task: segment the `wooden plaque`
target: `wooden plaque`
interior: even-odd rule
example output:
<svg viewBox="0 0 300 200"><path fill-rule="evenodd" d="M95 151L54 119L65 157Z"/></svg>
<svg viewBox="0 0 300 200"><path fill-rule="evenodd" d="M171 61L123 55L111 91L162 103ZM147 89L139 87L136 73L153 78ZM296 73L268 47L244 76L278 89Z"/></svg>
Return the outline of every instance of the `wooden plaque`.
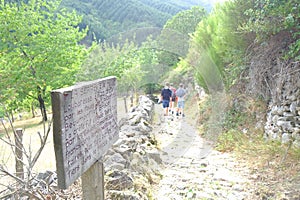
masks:
<svg viewBox="0 0 300 200"><path fill-rule="evenodd" d="M53 117L53 126L54 144L56 160L56 165L58 177L58 186L63 189L67 188L71 184L94 164L97 160L101 158L111 146L119 137L119 132L117 124L117 108L116 77L108 77L103 79L87 82L83 82L73 86L52 91L51 93Z"/></svg>

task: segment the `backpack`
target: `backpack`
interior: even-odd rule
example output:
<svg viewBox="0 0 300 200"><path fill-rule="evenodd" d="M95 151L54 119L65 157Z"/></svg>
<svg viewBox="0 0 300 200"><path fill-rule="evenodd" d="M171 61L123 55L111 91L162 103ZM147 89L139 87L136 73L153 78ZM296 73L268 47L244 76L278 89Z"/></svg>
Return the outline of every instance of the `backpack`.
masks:
<svg viewBox="0 0 300 200"><path fill-rule="evenodd" d="M176 97L176 89L174 88L170 88L170 89L172 92L172 99L175 99Z"/></svg>
<svg viewBox="0 0 300 200"><path fill-rule="evenodd" d="M177 88L176 95L176 96L181 97L183 97L185 94L185 90L183 88L179 88L178 90Z"/></svg>

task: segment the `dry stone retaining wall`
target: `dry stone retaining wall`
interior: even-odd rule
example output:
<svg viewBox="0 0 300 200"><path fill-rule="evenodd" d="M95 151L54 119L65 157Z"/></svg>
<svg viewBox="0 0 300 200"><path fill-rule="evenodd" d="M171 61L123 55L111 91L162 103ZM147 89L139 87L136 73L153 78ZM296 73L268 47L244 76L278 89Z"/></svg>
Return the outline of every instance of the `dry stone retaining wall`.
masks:
<svg viewBox="0 0 300 200"><path fill-rule="evenodd" d="M155 140L151 132L152 131L151 122L154 110L154 103L148 98L141 95L138 106L134 107L125 119L120 120L120 126L119 139L108 152L103 159L104 163L105 177L105 192L106 199L110 199L114 200L121 199L139 200L148 199L151 194L151 184L160 180L160 170L161 158L155 144Z"/></svg>
<svg viewBox="0 0 300 200"><path fill-rule="evenodd" d="M281 59L287 56L285 52L289 51L289 46L295 41L290 31L282 31L272 36L262 44L256 43L251 51L250 56L249 65L242 84L236 85L240 87L240 91L248 93L252 97L258 97L268 102L268 112L266 113L265 134L265 138L278 140L284 143L292 143L300 147L300 98L300 61Z"/></svg>
<svg viewBox="0 0 300 200"><path fill-rule="evenodd" d="M267 119L265 127L265 134L266 138L279 140L283 143L292 143L295 147L300 147L300 79L299 81L300 73L298 68L297 73L293 73L283 80L278 80L278 85L282 86L277 88L277 95L275 94L271 97L274 97L269 105L269 111L267 114Z"/></svg>

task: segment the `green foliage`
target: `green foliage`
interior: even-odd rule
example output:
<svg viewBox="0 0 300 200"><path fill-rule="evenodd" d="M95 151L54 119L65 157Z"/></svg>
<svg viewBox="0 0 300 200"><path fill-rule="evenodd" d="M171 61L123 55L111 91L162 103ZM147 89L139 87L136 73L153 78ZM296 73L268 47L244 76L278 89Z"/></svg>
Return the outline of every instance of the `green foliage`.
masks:
<svg viewBox="0 0 300 200"><path fill-rule="evenodd" d="M190 34L194 32L198 24L207 14L205 10L202 7L196 6L188 10L183 11L178 13L172 18L168 20L163 29L160 35L157 39L158 46L162 50L158 54L158 58L160 63L164 63L166 65L170 67L175 67L180 60L180 58L184 58L188 51L189 46L188 43L190 39Z"/></svg>
<svg viewBox="0 0 300 200"><path fill-rule="evenodd" d="M196 71L196 73L194 75L195 79L194 77L196 83L200 85L205 91L207 93L209 93L209 89L206 83L205 79L200 72Z"/></svg>
<svg viewBox="0 0 300 200"><path fill-rule="evenodd" d="M142 89L143 89L145 94L151 94L158 93L162 90L160 89L163 88L163 85L161 85L157 83L147 83L143 85L139 88Z"/></svg>
<svg viewBox="0 0 300 200"><path fill-rule="evenodd" d="M224 117L224 121L222 123L222 127L223 129L222 134L219 135L218 140L217 150L224 151L231 151L236 150L246 143L249 138L246 134L247 131L248 133L249 124L255 123L255 119L252 115L254 114L250 112L246 112L246 110L240 110L237 105L233 105L233 106L229 108L226 112Z"/></svg>
<svg viewBox="0 0 300 200"><path fill-rule="evenodd" d="M85 47L77 44L86 36L87 30L80 31L76 26L80 23L81 19L76 13L68 13L58 8L60 2L58 1L29 0L27 4L22 2L17 4L15 3L6 3L2 0L0 0L0 68L1 74L0 85L1 83L0 96L1 102L7 106L12 108L16 103L19 107L28 98L38 100L42 103L49 103L50 97L49 92L53 89L70 85L74 83L76 74L82 61L88 52Z"/></svg>
<svg viewBox="0 0 300 200"><path fill-rule="evenodd" d="M227 89L230 88L239 79L239 75L245 68L245 54L247 46L253 41L253 32L255 33L258 40L265 38L271 34L274 34L281 30L288 29L294 32L295 41L291 46L289 56L295 57L299 56L299 43L297 39L299 35L299 11L297 4L293 1L288 2L278 1L247 1L237 0L235 1L229 1L215 7L212 13L206 19L202 20L197 29L193 35L188 61L196 67L197 71L196 75L200 85L207 88L211 86L206 85L211 83L207 80L207 69L201 69L207 67L208 62L194 61L204 58L211 60L211 70L215 71L215 66L218 70Z"/></svg>
<svg viewBox="0 0 300 200"><path fill-rule="evenodd" d="M77 81L84 81L93 80L101 78L108 76L116 76L120 78L125 67L128 62L126 59L126 55L128 55L133 52L136 47L133 43L126 42L122 47L119 45L111 45L105 42L98 45L91 53L88 58L83 64L77 76Z"/></svg>
<svg viewBox="0 0 300 200"><path fill-rule="evenodd" d="M294 60L300 61L300 39L296 40L293 44L290 45L290 49L288 53L287 52L287 57L291 57L296 59ZM294 35L300 34L300 30L299 33L298 33Z"/></svg>
<svg viewBox="0 0 300 200"><path fill-rule="evenodd" d="M300 56L299 52L300 48L299 38L300 32L299 19L300 13L299 4L295 1L284 1L280 0L272 1L267 0L261 1L260 0L252 1L234 0L236 1L227 1L221 5L217 5L207 18L203 19L192 36L187 62L191 64L195 70L196 79L201 86L205 88L210 88L209 91L214 90L216 84L214 80L220 81L226 86L225 89L231 88L240 78L240 74L247 69L247 48L254 42L262 42L270 36L281 31L288 31L292 33L294 42L290 45L289 50L286 54L285 59L293 58L297 61ZM219 78L213 75L219 72Z"/></svg>
<svg viewBox="0 0 300 200"><path fill-rule="evenodd" d="M207 78L208 71L211 69L213 74L217 70L221 78L221 81L225 83L226 88L230 87L234 83L237 76L243 69L242 60L247 42L246 35L243 34L237 31L238 28L246 19L243 13L244 6L240 4L236 4L229 1L221 5L217 5L207 18L203 19L193 34L189 52L188 61L190 63L197 69L197 77L196 79L200 81L198 84L205 88L215 88L215 86L211 86L207 84L215 84L211 81L208 80L202 81ZM194 61L198 59L205 61Z"/></svg>
<svg viewBox="0 0 300 200"><path fill-rule="evenodd" d="M199 5L203 6L207 11L211 10L212 4L211 2L208 2L204 0L174 0L168 1L150 0L141 0L144 4L151 5L151 6L156 8L159 10L164 11L169 10L171 14L172 13L175 14L182 10L183 9L185 10L191 8L192 6Z"/></svg>
<svg viewBox="0 0 300 200"><path fill-rule="evenodd" d="M224 152L232 151L237 150L238 147L242 145L244 140L247 140L247 137L237 130L232 129L222 134L221 134L218 139L218 144L217 142L216 150Z"/></svg>
<svg viewBox="0 0 300 200"><path fill-rule="evenodd" d="M225 120L223 123L223 128L225 131L225 132L233 129L236 130L241 130L244 126L245 128L248 121L248 124L251 119L251 115L250 117L249 114L245 112L236 110L235 108L230 108L225 114Z"/></svg>
<svg viewBox="0 0 300 200"><path fill-rule="evenodd" d="M98 47L91 53L89 57L82 66L80 71L77 75L77 80L80 81L93 80L104 77L109 76L116 76L118 79L120 92L129 92L130 90L136 92L138 88L148 83L155 83L160 79L161 75L163 69L158 64L156 55L156 51L150 46L152 42L149 37L149 40L139 47L135 43L131 42L125 42L121 45L115 45L104 42L98 45Z"/></svg>
<svg viewBox="0 0 300 200"><path fill-rule="evenodd" d="M246 24L242 28L247 31L256 33L258 39L264 38L277 33L285 29L289 29L293 28L298 25L299 13L299 6L297 2L292 0L292 1L275 0L269 1L271 0L256 0L252 2L251 7L246 10L245 13L249 18Z"/></svg>
<svg viewBox="0 0 300 200"><path fill-rule="evenodd" d="M245 13L248 17L248 22L241 26L241 30L248 32L254 32L256 35L256 39L261 42L262 41L270 36L280 32L280 31L287 30L293 34L294 38L294 42L290 45L290 49L287 53L287 57L294 58L299 61L300 57L299 51L300 49L299 45L300 41L299 34L300 36L300 27L299 23L300 19L300 15L299 2L295 0L290 1L276 0L255 0L248 9L245 10Z"/></svg>
<svg viewBox="0 0 300 200"><path fill-rule="evenodd" d="M192 71L189 64L184 61L186 60L182 60L178 62L176 68L175 67L172 71L168 72L167 77L164 77L164 81L166 81L170 83L173 83L175 87L178 87L180 83L185 83L187 87L190 77L192 77L193 76Z"/></svg>
<svg viewBox="0 0 300 200"><path fill-rule="evenodd" d="M145 74L141 85L149 84L153 83L154 84L159 83L162 78L170 71L170 68L167 63L164 62L160 59L163 52L163 50L159 47L158 42L150 37L144 42L139 50L139 55L140 55L143 62L141 66Z"/></svg>
<svg viewBox="0 0 300 200"><path fill-rule="evenodd" d="M132 90L135 94L140 87L141 81L144 75L144 73L141 69L140 65L133 65L132 67L124 69L123 73L119 81L121 83L119 86L121 92L122 90L122 92L130 90Z"/></svg>
<svg viewBox="0 0 300 200"><path fill-rule="evenodd" d="M0 103L0 119L4 117L5 116L5 112L3 107Z"/></svg>
<svg viewBox="0 0 300 200"><path fill-rule="evenodd" d="M165 31L166 30L171 29L180 33L183 34L187 35L194 32L198 24L207 14L203 7L195 6L191 8L191 9L180 12L173 17L169 20L168 20L164 26ZM161 33L164 34L164 33L165 32Z"/></svg>

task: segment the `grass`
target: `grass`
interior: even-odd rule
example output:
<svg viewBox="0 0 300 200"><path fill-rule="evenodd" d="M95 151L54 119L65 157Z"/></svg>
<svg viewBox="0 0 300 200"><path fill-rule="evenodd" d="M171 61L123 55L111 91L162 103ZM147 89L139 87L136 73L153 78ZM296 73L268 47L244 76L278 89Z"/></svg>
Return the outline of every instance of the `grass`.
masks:
<svg viewBox="0 0 300 200"><path fill-rule="evenodd" d="M257 122L262 121L267 112L266 107L263 102L257 101L251 98L243 97L242 105L238 109L228 101L229 106L224 114L224 120L222 123L222 132L219 136L216 145L216 150L223 152L232 152L241 162L246 163L251 170L254 185L250 186L256 188L256 193L253 199L270 199L274 200L285 199L300 199L299 191L300 173L300 166L299 162L300 156L300 149L291 147L289 144L281 144L279 141L265 140L263 136L264 134L263 125L260 129L256 127ZM199 107L200 116L199 125L202 136L206 137L208 119L210 114L210 104L204 101Z"/></svg>
<svg viewBox="0 0 300 200"><path fill-rule="evenodd" d="M34 118L22 120L16 120L16 121L12 123L15 130L16 129L20 128L25 129L31 129L40 126L42 124L42 120L41 117L36 117ZM5 125L6 128L11 134L12 128L8 121ZM5 128L2 126L0 126L0 134L4 135L5 132Z"/></svg>
<svg viewBox="0 0 300 200"><path fill-rule="evenodd" d="M23 120L19 120L12 123L13 127L9 124L10 123L5 123L6 131L2 125L1 130L0 160L0 164L4 169L8 170L11 174L15 174L15 158L14 149L15 147L10 145L3 141L3 140L14 143L15 140L12 131L13 128L15 129L20 128L23 130L23 137L22 141L26 154L23 154L23 161L25 165L24 170L26 178L28 172L27 168L29 163L28 159L32 160L40 146L40 138L38 132L44 135L44 126L42 122L41 124L42 118L37 116L36 118L32 118ZM48 141L43 150L39 158L32 171L33 175L34 175L40 172L45 172L46 170L55 171L55 158L52 138L50 133ZM0 176L0 191L4 190L6 185L10 185L14 181L6 176Z"/></svg>
<svg viewBox="0 0 300 200"><path fill-rule="evenodd" d="M254 180L256 184L257 194L260 199L275 199L273 200L282 199L299 199L299 191L297 191L300 179L299 173L300 169L299 161L300 153L299 149L292 148L288 145L284 145L277 141L267 141L263 140L261 136L253 137L246 139L245 138L237 146L235 142L233 145L237 147L232 152L241 160L247 162L256 178ZM289 197L285 196L285 192L289 193ZM297 195L297 198L290 198L295 195ZM278 191L275 194L274 191Z"/></svg>
<svg viewBox="0 0 300 200"><path fill-rule="evenodd" d="M30 119L15 121L13 124L13 128L16 129L21 128L23 131L23 144L28 154L34 155L40 145L40 139L38 133L39 131L44 136L44 125L41 117L36 117ZM46 145L41 155L40 161L38 161L36 167L33 169L40 172L47 170L55 170L55 159L53 146L53 142L52 138L50 134ZM1 147L1 151L2 153L0 157L5 158L5 155L14 155L9 145L2 142ZM8 135L13 141L14 139L12 132L12 127L8 124L6 124L7 128L7 135L5 132L4 128L1 129L2 139L8 140ZM4 159L2 159L2 164L7 165L11 170L14 165L14 156L10 156L10 158ZM46 122L46 131L48 127ZM7 161L4 164L3 161ZM47 160L47 162L44 161Z"/></svg>

